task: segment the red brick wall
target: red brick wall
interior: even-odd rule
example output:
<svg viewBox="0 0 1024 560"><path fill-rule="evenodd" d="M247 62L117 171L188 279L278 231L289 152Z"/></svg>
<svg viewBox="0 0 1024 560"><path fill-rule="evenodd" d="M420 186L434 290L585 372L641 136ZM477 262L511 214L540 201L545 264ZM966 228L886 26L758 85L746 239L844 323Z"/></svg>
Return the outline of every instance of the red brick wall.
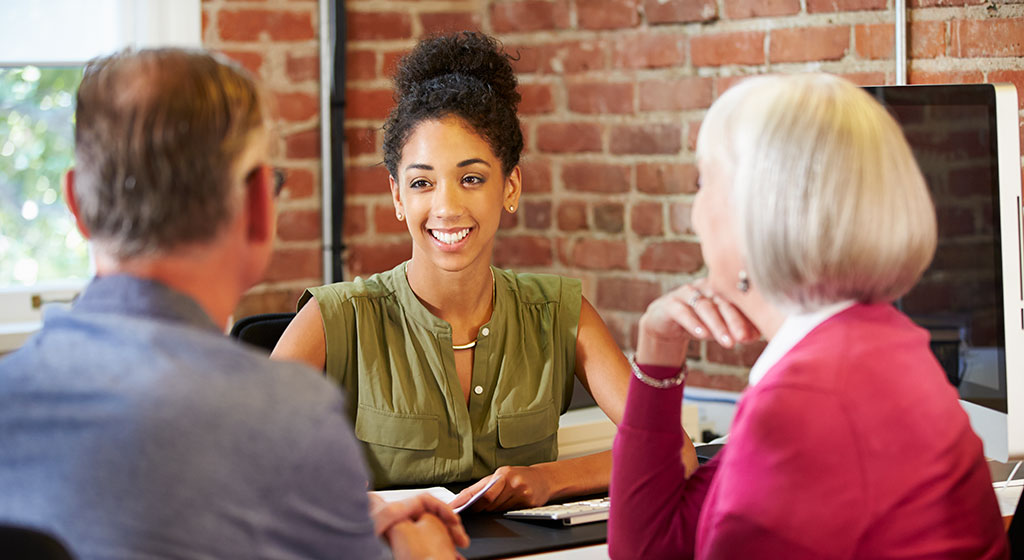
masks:
<svg viewBox="0 0 1024 560"><path fill-rule="evenodd" d="M397 59L421 37L435 31L478 29L495 35L521 57L517 63L523 97L520 109L527 145L523 161L525 195L519 213L505 220L495 254L496 264L523 270L550 271L583 279L586 296L596 305L624 348L632 347L638 316L653 297L705 271L688 213L695 188L693 147L700 120L713 99L743 75L818 70L840 74L862 84L894 83L892 0L443 0L419 3L393 0L349 0L347 151L347 278L383 270L410 255L407 235L393 217L379 148L381 123L392 103L389 76ZM297 106L281 112L282 163L305 174L303 186L284 200L280 257L251 309L287 308L294 291L315 280L319 257L309 221L316 218L319 162L313 151L318 118L303 108L303 96L315 92L316 4L309 0L204 1L205 41L253 64L275 92L299 95ZM910 0L909 75L911 83L1011 81L1024 93L1024 6L1020 0ZM694 349L696 384L733 389L744 387L746 369L758 355L761 345L730 352L710 344Z"/></svg>
<svg viewBox="0 0 1024 560"><path fill-rule="evenodd" d="M275 252L264 283L254 288L243 300L236 312L236 318L262 312L292 310L302 288L322 282L320 198L321 178L320 162L319 41L319 9L317 0L202 0L202 36L205 47L224 53L250 70L265 87L272 107L272 128L275 134L272 164L286 169L288 176L285 187L279 200L278 235Z"/></svg>

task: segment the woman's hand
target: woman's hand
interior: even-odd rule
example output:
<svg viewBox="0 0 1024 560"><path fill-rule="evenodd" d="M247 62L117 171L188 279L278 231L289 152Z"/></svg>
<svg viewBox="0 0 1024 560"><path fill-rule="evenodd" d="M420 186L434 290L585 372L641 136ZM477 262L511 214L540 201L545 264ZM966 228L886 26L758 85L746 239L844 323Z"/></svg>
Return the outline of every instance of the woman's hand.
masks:
<svg viewBox="0 0 1024 560"><path fill-rule="evenodd" d="M374 523L376 535L384 535L390 539L391 530L408 521L417 526L422 525L432 525L432 522L419 523L428 518L434 518L446 529L449 540L456 546L461 548L469 545L469 539L458 515L454 513L451 506L427 494L421 494L404 500L393 502L387 502L377 496L370 494L370 513Z"/></svg>
<svg viewBox="0 0 1024 560"><path fill-rule="evenodd" d="M551 490L548 479L538 466L504 466L498 468L493 474L482 479L460 492L450 504L453 508L460 506L495 479L494 484L469 508L473 511L500 511L540 506L546 504L551 497Z"/></svg>
<svg viewBox="0 0 1024 560"><path fill-rule="evenodd" d="M685 361L687 345L691 339L715 339L722 347L730 348L737 343L755 340L761 336L754 324L732 304L708 290L706 278L675 289L660 297L650 304L640 320L639 336L636 355L636 362L651 365L678 367Z"/></svg>

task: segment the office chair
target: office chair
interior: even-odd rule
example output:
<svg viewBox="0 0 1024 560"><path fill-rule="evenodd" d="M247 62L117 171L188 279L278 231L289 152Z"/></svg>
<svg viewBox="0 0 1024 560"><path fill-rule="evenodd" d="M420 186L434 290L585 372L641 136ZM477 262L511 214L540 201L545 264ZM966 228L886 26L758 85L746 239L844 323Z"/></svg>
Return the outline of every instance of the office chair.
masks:
<svg viewBox="0 0 1024 560"><path fill-rule="evenodd" d="M1011 559L1018 560L1024 560L1024 495L1018 502L1018 503L1008 531L1008 535Z"/></svg>
<svg viewBox="0 0 1024 560"><path fill-rule="evenodd" d="M243 318L237 321L233 326L229 335L248 344L271 351L296 313L266 313Z"/></svg>
<svg viewBox="0 0 1024 560"><path fill-rule="evenodd" d="M64 544L54 536L38 529L8 525L0 525L0 557L14 559L53 560L75 560Z"/></svg>

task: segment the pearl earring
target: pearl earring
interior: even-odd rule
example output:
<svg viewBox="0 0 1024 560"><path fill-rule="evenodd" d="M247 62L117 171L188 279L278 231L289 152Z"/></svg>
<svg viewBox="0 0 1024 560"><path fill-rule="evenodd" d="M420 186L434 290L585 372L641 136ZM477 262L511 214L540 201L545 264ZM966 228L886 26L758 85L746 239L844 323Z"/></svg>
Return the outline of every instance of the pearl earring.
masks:
<svg viewBox="0 0 1024 560"><path fill-rule="evenodd" d="M749 291L750 287L750 283L749 278L745 270L740 270L738 277L738 281L736 287L741 293L745 293Z"/></svg>
<svg viewBox="0 0 1024 560"><path fill-rule="evenodd" d="M509 205L508 209L510 213L514 213L515 209L515 206L513 205Z"/></svg>
<svg viewBox="0 0 1024 560"><path fill-rule="evenodd" d="M397 212L396 215L396 219L397 217L398 221L402 221L404 217L402 213L401 212Z"/></svg>

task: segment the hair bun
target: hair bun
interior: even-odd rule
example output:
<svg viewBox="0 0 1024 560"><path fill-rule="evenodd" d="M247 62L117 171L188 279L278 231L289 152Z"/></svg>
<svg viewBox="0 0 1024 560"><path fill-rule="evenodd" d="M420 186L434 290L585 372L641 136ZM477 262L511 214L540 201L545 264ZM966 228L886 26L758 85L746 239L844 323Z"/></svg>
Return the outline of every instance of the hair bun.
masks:
<svg viewBox="0 0 1024 560"><path fill-rule="evenodd" d="M509 61L513 58L505 52L497 40L478 32L463 31L458 33L433 37L423 40L407 55L401 60L395 78L396 94L399 100L409 97L415 97L436 80L455 74L474 79L486 86L499 98L514 107L521 101L517 89L517 80Z"/></svg>

